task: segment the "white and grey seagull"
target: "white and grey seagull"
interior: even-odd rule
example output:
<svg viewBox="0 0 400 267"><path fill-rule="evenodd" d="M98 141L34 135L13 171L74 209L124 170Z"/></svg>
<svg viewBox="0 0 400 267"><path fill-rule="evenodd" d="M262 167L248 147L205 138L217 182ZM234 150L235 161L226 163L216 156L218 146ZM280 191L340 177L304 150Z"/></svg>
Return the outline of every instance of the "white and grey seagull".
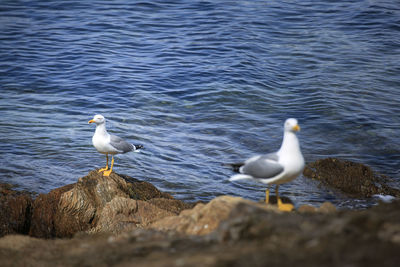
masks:
<svg viewBox="0 0 400 267"><path fill-rule="evenodd" d="M106 129L106 121L103 115L95 115L88 123L96 123L96 129L94 134L92 138L92 142L94 146L98 152L106 155L106 167L99 170L99 172L103 172L103 176L109 176L112 172L114 161L114 155L128 152L137 150L143 147L142 145L133 145L127 142L121 138L117 136L109 134ZM108 168L109 154L113 155L112 156L111 166L109 170Z"/></svg>
<svg viewBox="0 0 400 267"><path fill-rule="evenodd" d="M279 150L276 152L263 155L254 156L242 163L234 164L228 164L231 166L239 173L231 177L229 181L235 181L245 179L251 179L268 185L272 184L276 184L276 193L278 208L284 211L290 211L295 207L291 204L284 204L279 197L278 191L279 185L291 181L297 177L302 173L304 166L304 159L300 149L299 141L296 134L300 129L297 119L289 118L284 122L284 134L282 144ZM265 201L268 205L269 199L269 188L267 188Z"/></svg>

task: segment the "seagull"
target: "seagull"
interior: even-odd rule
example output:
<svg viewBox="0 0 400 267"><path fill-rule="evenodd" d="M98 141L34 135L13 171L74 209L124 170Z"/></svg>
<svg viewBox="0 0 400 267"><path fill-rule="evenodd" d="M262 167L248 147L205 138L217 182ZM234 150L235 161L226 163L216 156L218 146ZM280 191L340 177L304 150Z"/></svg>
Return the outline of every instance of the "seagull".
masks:
<svg viewBox="0 0 400 267"><path fill-rule="evenodd" d="M109 176L112 172L114 161L114 155L128 152L137 150L144 147L141 145L133 145L125 141L121 138L117 136L109 134L106 129L106 121L104 116L98 114L94 116L92 120L89 120L88 124L92 123L96 123L96 129L94 134L92 138L92 142L94 146L98 152L106 155L106 160L107 160L105 168L101 168L98 172L103 172L103 176ZM108 168L109 154L113 155L112 156L111 167L109 171Z"/></svg>
<svg viewBox="0 0 400 267"><path fill-rule="evenodd" d="M276 193L278 208L283 211L290 211L295 207L291 204L283 204L278 193L279 185L293 180L301 174L304 168L304 159L300 149L299 141L296 135L296 132L301 131L297 120L293 118L288 118L284 124L284 134L282 144L279 150L273 153L262 155L254 156L248 159L244 163L229 164L238 174L232 176L229 180L234 181L245 179L251 179L268 185L272 184L276 184ZM269 200L269 189L267 186L265 202L268 204Z"/></svg>

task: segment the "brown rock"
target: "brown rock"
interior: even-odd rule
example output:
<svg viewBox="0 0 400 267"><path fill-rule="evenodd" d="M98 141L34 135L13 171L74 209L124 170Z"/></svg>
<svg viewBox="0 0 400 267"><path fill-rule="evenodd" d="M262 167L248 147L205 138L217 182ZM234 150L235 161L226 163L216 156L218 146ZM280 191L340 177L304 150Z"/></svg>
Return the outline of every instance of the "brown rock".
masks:
<svg viewBox="0 0 400 267"><path fill-rule="evenodd" d="M175 215L176 214L160 208L145 201L120 197L116 197L109 201L105 206L99 215L99 219L96 227L90 230L91 233L100 232L105 232L120 233L127 230L139 227L144 227L155 221L156 221L162 218Z"/></svg>
<svg viewBox="0 0 400 267"><path fill-rule="evenodd" d="M99 219L95 228L91 229L90 232L92 233L104 231L118 233L126 229L131 229L136 228L136 226L140 224L141 221L135 220L134 214L136 213L138 207L137 206L136 200L120 197L116 197L109 201L105 206L101 212L101 215L99 215Z"/></svg>
<svg viewBox="0 0 400 267"><path fill-rule="evenodd" d="M81 231L85 231L96 225L103 208L108 203L117 197L129 198L128 191L128 185L124 179L113 173L108 177L103 176L95 171L91 171L89 175L79 179L78 181L72 189L62 194L57 207L54 223L56 227L56 237L70 237L75 233Z"/></svg>
<svg viewBox="0 0 400 267"><path fill-rule="evenodd" d="M128 228L143 227L162 217L175 215L189 206L178 200L174 200L170 195L162 192L149 183L136 180L127 176L123 176L113 173L107 178L96 170L91 172L86 176L79 179L77 183L53 190L48 194L39 196L34 205L34 214L30 233L32 236L48 238L53 237L72 237L76 232L87 231L96 232L111 231L116 233ZM144 201L153 201L148 203Z"/></svg>
<svg viewBox="0 0 400 267"><path fill-rule="evenodd" d="M27 247L25 246L32 244L33 242L34 244L37 239L36 238L32 238L28 236L24 235L19 235L9 234L0 239L0 250L7 250L5 249L14 250L22 250Z"/></svg>
<svg viewBox="0 0 400 267"><path fill-rule="evenodd" d="M182 201L174 199L158 198L152 198L154 199L149 199L147 202L156 206L160 208L168 211L176 215L178 215L182 210L189 209L193 208L196 205L193 203L186 203Z"/></svg>
<svg viewBox="0 0 400 267"><path fill-rule="evenodd" d="M95 234L80 233L69 239L39 239L25 236L11 235L0 238L0 266L130 266L232 266L352 266L397 266L400 260L400 200L387 204L380 204L369 209L359 211L345 210L334 213L321 213L276 212L261 205L239 200L224 221L209 235L197 236L182 235L173 231L165 232L137 228L114 235L109 233ZM197 205L202 208L207 205Z"/></svg>
<svg viewBox="0 0 400 267"><path fill-rule="evenodd" d="M319 207L318 208L311 205L303 205L298 208L297 211L301 213L314 213L318 212L323 213L333 213L337 211L336 207L330 202L325 202Z"/></svg>
<svg viewBox="0 0 400 267"><path fill-rule="evenodd" d="M148 182L144 181L140 181L134 178L133 178L126 175L117 174L121 177L131 184L131 185L128 192L130 197L134 199L143 200L148 200L156 198L173 199L173 198L170 194L163 192L162 192L155 187L155 186Z"/></svg>
<svg viewBox="0 0 400 267"><path fill-rule="evenodd" d="M386 182L389 179L385 176L374 172L369 167L359 163L332 158L327 158L308 164L305 168L303 174L306 177L318 180L328 185L341 190L344 192L356 197L370 197L376 194L385 194L400 197L400 189L391 188Z"/></svg>
<svg viewBox="0 0 400 267"><path fill-rule="evenodd" d="M157 221L149 226L149 228L159 230L166 231L171 230L190 235L204 235L211 232L217 228L221 221L225 220L233 209L241 203L246 203L249 205L254 205L266 210L272 210L277 211L276 206L262 204L253 202L239 197L225 196L221 196L214 199L207 204L199 203L192 209L185 210L180 213L179 216L171 216Z"/></svg>
<svg viewBox="0 0 400 267"><path fill-rule="evenodd" d="M324 202L318 209L319 212L326 213L333 213L337 211L336 207L330 202Z"/></svg>
<svg viewBox="0 0 400 267"><path fill-rule="evenodd" d="M303 213L312 213L317 211L318 209L316 207L309 205L304 205L300 206L297 210L298 212Z"/></svg>
<svg viewBox="0 0 400 267"><path fill-rule="evenodd" d="M35 200L33 204L30 230L28 234L35 237L46 238L56 237L56 231L55 227L54 222L59 200L62 194L67 191L71 189L75 185L71 184L72 185L67 185L60 188L55 189L51 191L47 194L40 194Z"/></svg>
<svg viewBox="0 0 400 267"><path fill-rule="evenodd" d="M30 220L32 209L32 201L31 197L29 193L16 191L12 190L10 185L6 184L0 184L0 237L9 234L16 234L14 233L26 234L29 232Z"/></svg>

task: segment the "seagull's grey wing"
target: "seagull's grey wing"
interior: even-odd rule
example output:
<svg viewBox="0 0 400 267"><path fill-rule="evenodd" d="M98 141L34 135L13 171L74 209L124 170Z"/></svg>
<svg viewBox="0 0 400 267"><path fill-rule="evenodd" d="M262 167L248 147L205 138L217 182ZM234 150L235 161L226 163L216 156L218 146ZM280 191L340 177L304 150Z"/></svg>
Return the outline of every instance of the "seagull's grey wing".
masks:
<svg viewBox="0 0 400 267"><path fill-rule="evenodd" d="M125 141L121 138L117 136L113 135L111 135L110 138L110 144L115 148L123 153L125 153L133 150L134 148L135 147L131 144Z"/></svg>
<svg viewBox="0 0 400 267"><path fill-rule="evenodd" d="M247 174L252 176L255 178L266 179L274 177L284 171L284 167L278 163L279 156L275 153L271 153L265 155L253 157L246 161L244 165L240 169L241 174Z"/></svg>

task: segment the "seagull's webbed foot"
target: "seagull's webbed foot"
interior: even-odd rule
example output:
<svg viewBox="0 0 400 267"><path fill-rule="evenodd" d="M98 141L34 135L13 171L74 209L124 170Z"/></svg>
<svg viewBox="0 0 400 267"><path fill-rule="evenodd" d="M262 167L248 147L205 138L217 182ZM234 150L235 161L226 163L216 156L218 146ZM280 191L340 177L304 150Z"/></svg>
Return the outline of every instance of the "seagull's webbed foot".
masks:
<svg viewBox="0 0 400 267"><path fill-rule="evenodd" d="M289 203L282 203L282 202L280 198L278 198L277 201L277 203L279 210L289 212L293 210L294 209L294 205Z"/></svg>
<svg viewBox="0 0 400 267"><path fill-rule="evenodd" d="M103 172L103 176L109 176L110 175L112 171L111 170L107 170Z"/></svg>
<svg viewBox="0 0 400 267"><path fill-rule="evenodd" d="M99 173L105 171L109 170L108 169L108 165L107 167L99 169L98 171Z"/></svg>
<svg viewBox="0 0 400 267"><path fill-rule="evenodd" d="M276 194L278 209L282 211L289 212L293 210L294 209L294 205L293 205L289 203L282 203L282 201L279 196L279 185L277 185L276 188Z"/></svg>

